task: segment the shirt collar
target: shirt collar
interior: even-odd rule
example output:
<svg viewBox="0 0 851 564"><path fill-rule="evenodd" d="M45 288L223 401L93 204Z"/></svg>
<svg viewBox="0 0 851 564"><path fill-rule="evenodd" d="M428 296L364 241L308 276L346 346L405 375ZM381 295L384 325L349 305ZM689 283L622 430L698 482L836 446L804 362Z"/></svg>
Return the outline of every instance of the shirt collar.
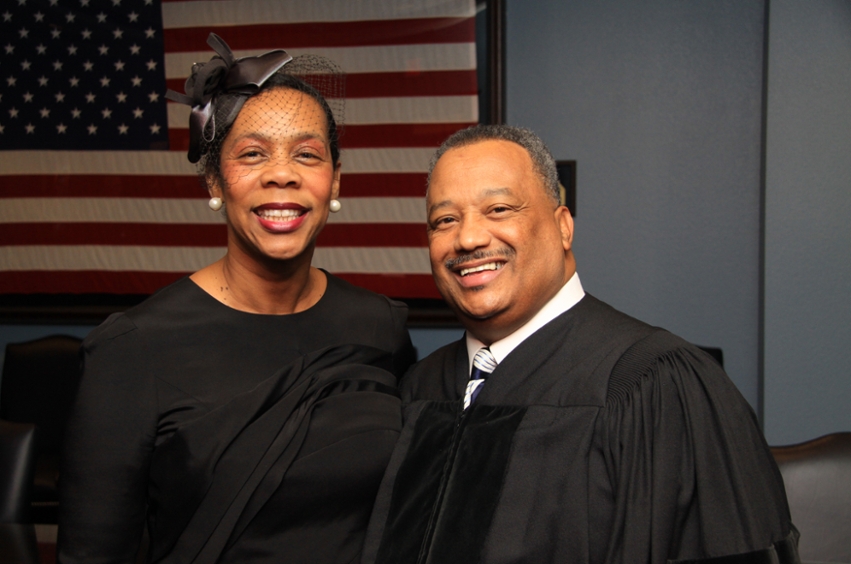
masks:
<svg viewBox="0 0 851 564"><path fill-rule="evenodd" d="M518 345L545 325L563 313L570 309L583 298L585 294L577 273L574 273L565 285L525 324L511 334L491 344L489 348L497 363L501 363ZM478 350L486 345L466 331L466 344L468 355L468 375L472 368L473 357Z"/></svg>

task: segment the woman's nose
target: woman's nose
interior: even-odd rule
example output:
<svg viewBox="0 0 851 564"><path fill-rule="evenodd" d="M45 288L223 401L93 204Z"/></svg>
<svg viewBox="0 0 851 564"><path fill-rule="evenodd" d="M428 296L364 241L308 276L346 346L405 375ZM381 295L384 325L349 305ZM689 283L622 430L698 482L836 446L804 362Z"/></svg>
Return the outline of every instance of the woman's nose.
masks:
<svg viewBox="0 0 851 564"><path fill-rule="evenodd" d="M264 187L296 187L300 182L301 178L293 161L286 157L277 157L271 159L264 165L260 180Z"/></svg>

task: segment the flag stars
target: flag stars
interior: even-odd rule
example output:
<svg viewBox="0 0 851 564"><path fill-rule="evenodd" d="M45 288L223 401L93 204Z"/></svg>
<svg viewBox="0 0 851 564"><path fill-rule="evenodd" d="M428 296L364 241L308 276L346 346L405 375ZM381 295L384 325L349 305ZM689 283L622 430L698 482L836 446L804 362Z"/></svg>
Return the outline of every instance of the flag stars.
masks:
<svg viewBox="0 0 851 564"><path fill-rule="evenodd" d="M76 55L77 53L78 48L73 44L70 44L67 49L69 55Z"/></svg>
<svg viewBox="0 0 851 564"><path fill-rule="evenodd" d="M9 112L10 118L14 118L13 119L18 117L19 111L14 107L13 107L9 109Z"/></svg>
<svg viewBox="0 0 851 564"><path fill-rule="evenodd" d="M125 135L128 133L129 127L122 123L118 128L118 131L120 135Z"/></svg>
<svg viewBox="0 0 851 564"><path fill-rule="evenodd" d="M104 56L108 54L109 48L105 45L101 45L98 49L100 55Z"/></svg>
<svg viewBox="0 0 851 564"><path fill-rule="evenodd" d="M135 44L134 43L131 47L130 45L130 51L132 55L137 55L140 53L141 47Z"/></svg>
<svg viewBox="0 0 851 564"><path fill-rule="evenodd" d="M81 7L86 7L89 5L89 1L91 0L81 0Z"/></svg>
<svg viewBox="0 0 851 564"><path fill-rule="evenodd" d="M61 35L61 31L57 29L53 29L52 31L51 29L51 35L53 39L59 39L60 35Z"/></svg>
<svg viewBox="0 0 851 564"><path fill-rule="evenodd" d="M104 108L101 112L103 119L108 119L112 116L112 111L108 108Z"/></svg>
<svg viewBox="0 0 851 564"><path fill-rule="evenodd" d="M124 31L119 28L116 28L113 32L114 38L117 39L121 39L123 35Z"/></svg>
<svg viewBox="0 0 851 564"><path fill-rule="evenodd" d="M134 11L129 13L128 16L129 21L134 23L138 21L139 15L139 14Z"/></svg>
<svg viewBox="0 0 851 564"><path fill-rule="evenodd" d="M147 6L148 6L152 5L152 1L154 0L144 0L144 4Z"/></svg>
<svg viewBox="0 0 851 564"><path fill-rule="evenodd" d="M48 83L48 78L44 76L40 76L38 80L39 85L43 87L46 87Z"/></svg>
<svg viewBox="0 0 851 564"><path fill-rule="evenodd" d="M79 83L79 79L75 76L73 76L69 79L69 83L71 87L77 87Z"/></svg>
<svg viewBox="0 0 851 564"><path fill-rule="evenodd" d="M72 13L68 13L67 15L66 13L66 21L69 23L74 23L76 16L76 15Z"/></svg>
<svg viewBox="0 0 851 564"><path fill-rule="evenodd" d="M127 96L124 92L119 92L116 96L116 98L119 103L123 103L126 102Z"/></svg>
<svg viewBox="0 0 851 564"><path fill-rule="evenodd" d="M24 61L21 61L22 70L29 70L31 66L31 62L26 59L22 60Z"/></svg>
<svg viewBox="0 0 851 564"><path fill-rule="evenodd" d="M29 31L28 29L24 28L23 28L18 31L18 32L21 39L24 39L28 37Z"/></svg>
<svg viewBox="0 0 851 564"><path fill-rule="evenodd" d="M79 119L82 113L79 109L75 107L75 108L71 110L71 113L72 119Z"/></svg>
<svg viewBox="0 0 851 564"><path fill-rule="evenodd" d="M132 86L137 87L141 86L142 80L138 75L131 78Z"/></svg>
<svg viewBox="0 0 851 564"><path fill-rule="evenodd" d="M57 103L60 103L64 102L65 96L65 94L60 91L55 94L55 99Z"/></svg>
<svg viewBox="0 0 851 564"><path fill-rule="evenodd" d="M1 124L0 125L0 135L4 134L5 130L5 126Z"/></svg>
<svg viewBox="0 0 851 564"><path fill-rule="evenodd" d="M38 54L43 55L46 53L47 47L42 44L38 44L40 45L36 46L36 50Z"/></svg>
<svg viewBox="0 0 851 564"><path fill-rule="evenodd" d="M84 62L83 66L85 71L92 71L94 66L92 62L88 60Z"/></svg>
<svg viewBox="0 0 851 564"><path fill-rule="evenodd" d="M107 16L102 12L96 16L97 18L98 23L105 23Z"/></svg>
<svg viewBox="0 0 851 564"><path fill-rule="evenodd" d="M105 76L100 79L100 82L101 86L105 88L109 86L111 79L106 76Z"/></svg>
<svg viewBox="0 0 851 564"><path fill-rule="evenodd" d="M50 113L50 109L49 109L45 107L40 110L40 116L44 119L49 118Z"/></svg>
<svg viewBox="0 0 851 564"><path fill-rule="evenodd" d="M55 71L61 71L63 64L60 60L56 60L53 64L53 67Z"/></svg>
<svg viewBox="0 0 851 564"><path fill-rule="evenodd" d="M158 135L161 129L161 127L157 124L155 123L150 126L149 126L152 135Z"/></svg>
<svg viewBox="0 0 851 564"><path fill-rule="evenodd" d="M65 124L60 122L56 127L57 131L58 134L62 134L66 133L67 127L67 126L63 125Z"/></svg>
<svg viewBox="0 0 851 564"><path fill-rule="evenodd" d="M9 12L7 11L2 14L4 23L5 22L10 22L12 19L12 14Z"/></svg>
<svg viewBox="0 0 851 564"><path fill-rule="evenodd" d="M156 92L151 92L148 96L149 100L152 104L157 102L159 98L159 94Z"/></svg>
<svg viewBox="0 0 851 564"><path fill-rule="evenodd" d="M29 92L27 92L23 94L24 102L29 103L31 103L33 99L34 96Z"/></svg>
<svg viewBox="0 0 851 564"><path fill-rule="evenodd" d="M89 135L96 135L97 131L97 126L93 125L95 124L90 124L87 129Z"/></svg>
<svg viewBox="0 0 851 564"><path fill-rule="evenodd" d="M133 110L133 114L135 119L141 119L143 116L144 111L140 108L138 107Z"/></svg>
<svg viewBox="0 0 851 564"><path fill-rule="evenodd" d="M44 14L39 11L34 14L35 21L40 23L43 22L44 18Z"/></svg>
<svg viewBox="0 0 851 564"><path fill-rule="evenodd" d="M7 85L11 87L15 86L17 81L16 77L12 76L11 76L7 78Z"/></svg>
<svg viewBox="0 0 851 564"><path fill-rule="evenodd" d="M112 0L114 6L116 6L116 7L120 5L121 0Z"/></svg>
<svg viewBox="0 0 851 564"><path fill-rule="evenodd" d="M10 44L8 44L4 47L6 54L13 54L15 49L14 45Z"/></svg>
<svg viewBox="0 0 851 564"><path fill-rule="evenodd" d="M156 31L152 28L150 27L144 31L147 39L151 39L155 37Z"/></svg>
<svg viewBox="0 0 851 564"><path fill-rule="evenodd" d="M81 32L83 39L90 39L92 34L91 30L85 29Z"/></svg>
<svg viewBox="0 0 851 564"><path fill-rule="evenodd" d="M118 71L123 71L125 66L124 62L120 60L119 60L114 63L115 70Z"/></svg>
<svg viewBox="0 0 851 564"><path fill-rule="evenodd" d="M157 66L157 62L152 59L146 63L146 64L148 71L152 71L156 70Z"/></svg>
<svg viewBox="0 0 851 564"><path fill-rule="evenodd" d="M29 123L25 126L25 130L27 134L34 134L35 130L35 126L33 124Z"/></svg>
<svg viewBox="0 0 851 564"><path fill-rule="evenodd" d="M58 0L49 0L50 7L51 6L56 6L58 2Z"/></svg>
<svg viewBox="0 0 851 564"><path fill-rule="evenodd" d="M92 92L90 92L85 96L87 103L94 103L96 98L96 94L95 96Z"/></svg>

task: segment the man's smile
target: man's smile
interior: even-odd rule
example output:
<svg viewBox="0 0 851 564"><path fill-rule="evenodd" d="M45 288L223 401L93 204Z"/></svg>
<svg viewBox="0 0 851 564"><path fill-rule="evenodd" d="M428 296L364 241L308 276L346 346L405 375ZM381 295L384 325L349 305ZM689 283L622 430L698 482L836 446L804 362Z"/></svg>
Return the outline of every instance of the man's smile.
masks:
<svg viewBox="0 0 851 564"><path fill-rule="evenodd" d="M459 271L459 275L463 277L473 273L479 272L487 270L498 270L502 267L504 263L500 262L492 262L473 267L464 268Z"/></svg>

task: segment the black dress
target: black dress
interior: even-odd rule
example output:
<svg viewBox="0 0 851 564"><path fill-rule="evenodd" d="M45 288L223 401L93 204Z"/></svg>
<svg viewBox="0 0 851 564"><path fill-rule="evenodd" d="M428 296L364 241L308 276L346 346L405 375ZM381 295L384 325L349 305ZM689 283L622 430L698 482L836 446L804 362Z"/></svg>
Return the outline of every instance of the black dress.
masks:
<svg viewBox="0 0 851 564"><path fill-rule="evenodd" d="M244 313L225 306L185 278L164 289L139 306L111 317L84 340L84 376L69 424L62 474L58 558L60 563L133 562L146 519L150 536L150 562L281 562L346 563L358 560L374 497L401 426L396 381L415 357L405 326L406 307L329 275L327 290L318 303L307 311L281 316Z"/></svg>

